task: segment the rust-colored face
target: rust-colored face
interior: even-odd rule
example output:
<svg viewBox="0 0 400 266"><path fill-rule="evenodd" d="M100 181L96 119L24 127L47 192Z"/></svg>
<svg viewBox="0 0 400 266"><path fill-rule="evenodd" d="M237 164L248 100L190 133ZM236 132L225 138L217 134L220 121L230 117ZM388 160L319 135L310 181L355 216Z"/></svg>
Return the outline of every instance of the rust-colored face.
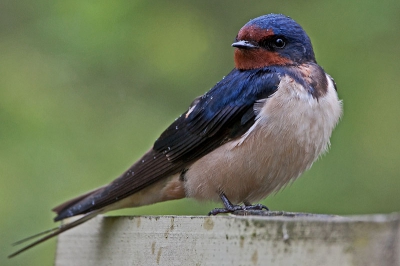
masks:
<svg viewBox="0 0 400 266"><path fill-rule="evenodd" d="M238 41L245 41L249 43L253 44L253 48L239 47L236 48L234 54L235 65L237 69L245 70L246 69L253 69L260 68L272 65L286 65L293 64L293 61L288 58L281 56L278 49L273 49L274 47L268 45L275 40L275 35L273 29L263 29L255 25L251 25L249 26L244 26L239 32L236 39Z"/></svg>
<svg viewBox="0 0 400 266"><path fill-rule="evenodd" d="M255 25L251 25L249 26L245 26L241 28L237 36L238 41L239 40L250 40L254 41L258 43L259 42L263 39L267 37L275 35L272 29L268 29L266 30L259 27Z"/></svg>

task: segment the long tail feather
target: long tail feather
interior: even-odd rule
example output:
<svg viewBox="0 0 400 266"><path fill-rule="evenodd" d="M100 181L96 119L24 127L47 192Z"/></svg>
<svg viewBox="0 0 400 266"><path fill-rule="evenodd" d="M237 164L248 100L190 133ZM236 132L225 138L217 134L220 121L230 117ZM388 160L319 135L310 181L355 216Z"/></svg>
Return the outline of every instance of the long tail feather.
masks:
<svg viewBox="0 0 400 266"><path fill-rule="evenodd" d="M102 212L103 212L104 209L100 209L92 211L86 214L82 217L74 221L56 228L51 229L41 233L35 235L16 242L14 245L17 245L25 242L32 239L40 236L44 234L49 233L49 234L28 245L21 249L9 255L8 258L11 258L39 244L60 234L93 218Z"/></svg>
<svg viewBox="0 0 400 266"><path fill-rule="evenodd" d="M19 245L32 239L34 239L40 236L45 235L51 232L56 231L56 230L61 228L63 226L58 226L60 227L57 227L50 229L47 230L31 236L27 237L16 242L11 245L14 246Z"/></svg>

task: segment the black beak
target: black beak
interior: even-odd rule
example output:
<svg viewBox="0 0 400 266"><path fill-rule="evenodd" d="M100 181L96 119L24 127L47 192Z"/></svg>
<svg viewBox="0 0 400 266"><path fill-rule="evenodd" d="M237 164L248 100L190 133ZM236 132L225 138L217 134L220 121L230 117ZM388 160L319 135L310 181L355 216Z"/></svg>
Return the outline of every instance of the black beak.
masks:
<svg viewBox="0 0 400 266"><path fill-rule="evenodd" d="M252 49L259 48L259 46L252 43L248 41L241 40L236 42L235 41L232 45L232 47L233 47L241 49Z"/></svg>

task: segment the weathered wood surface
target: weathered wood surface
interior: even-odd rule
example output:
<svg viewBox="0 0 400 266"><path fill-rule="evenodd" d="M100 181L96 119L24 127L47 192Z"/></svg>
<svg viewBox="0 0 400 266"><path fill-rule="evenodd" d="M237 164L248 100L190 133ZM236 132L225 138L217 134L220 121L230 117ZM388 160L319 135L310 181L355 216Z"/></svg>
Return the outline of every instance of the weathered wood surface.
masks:
<svg viewBox="0 0 400 266"><path fill-rule="evenodd" d="M59 266L64 265L231 265L341 265L400 265L400 214L360 216L348 217L271 212L268 216L218 216L214 217L200 216L168 216L98 217L82 225L59 236L55 265Z"/></svg>

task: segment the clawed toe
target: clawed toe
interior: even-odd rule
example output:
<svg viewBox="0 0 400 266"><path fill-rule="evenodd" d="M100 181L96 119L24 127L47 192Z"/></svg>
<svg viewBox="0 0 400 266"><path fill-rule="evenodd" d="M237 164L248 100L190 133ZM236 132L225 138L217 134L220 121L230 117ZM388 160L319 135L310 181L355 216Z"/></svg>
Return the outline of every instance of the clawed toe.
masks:
<svg viewBox="0 0 400 266"><path fill-rule="evenodd" d="M212 210L208 213L209 217L211 215L215 215L223 213L232 213L236 211L243 210L247 209L246 208L246 206L234 205L232 205L226 208L216 208Z"/></svg>
<svg viewBox="0 0 400 266"><path fill-rule="evenodd" d="M208 213L209 217L211 215L217 215L223 213L233 213L237 211L260 210L259 211L263 210L269 211L269 210L265 205L259 204L252 205L246 202L245 203L244 205L233 205L223 193L222 194L221 192L220 197L224 204L225 208L216 208L212 210Z"/></svg>
<svg viewBox="0 0 400 266"><path fill-rule="evenodd" d="M257 204L253 205L247 205L243 207L245 207L244 210L263 210L263 209L267 211L269 211L269 208L267 206L260 204Z"/></svg>

